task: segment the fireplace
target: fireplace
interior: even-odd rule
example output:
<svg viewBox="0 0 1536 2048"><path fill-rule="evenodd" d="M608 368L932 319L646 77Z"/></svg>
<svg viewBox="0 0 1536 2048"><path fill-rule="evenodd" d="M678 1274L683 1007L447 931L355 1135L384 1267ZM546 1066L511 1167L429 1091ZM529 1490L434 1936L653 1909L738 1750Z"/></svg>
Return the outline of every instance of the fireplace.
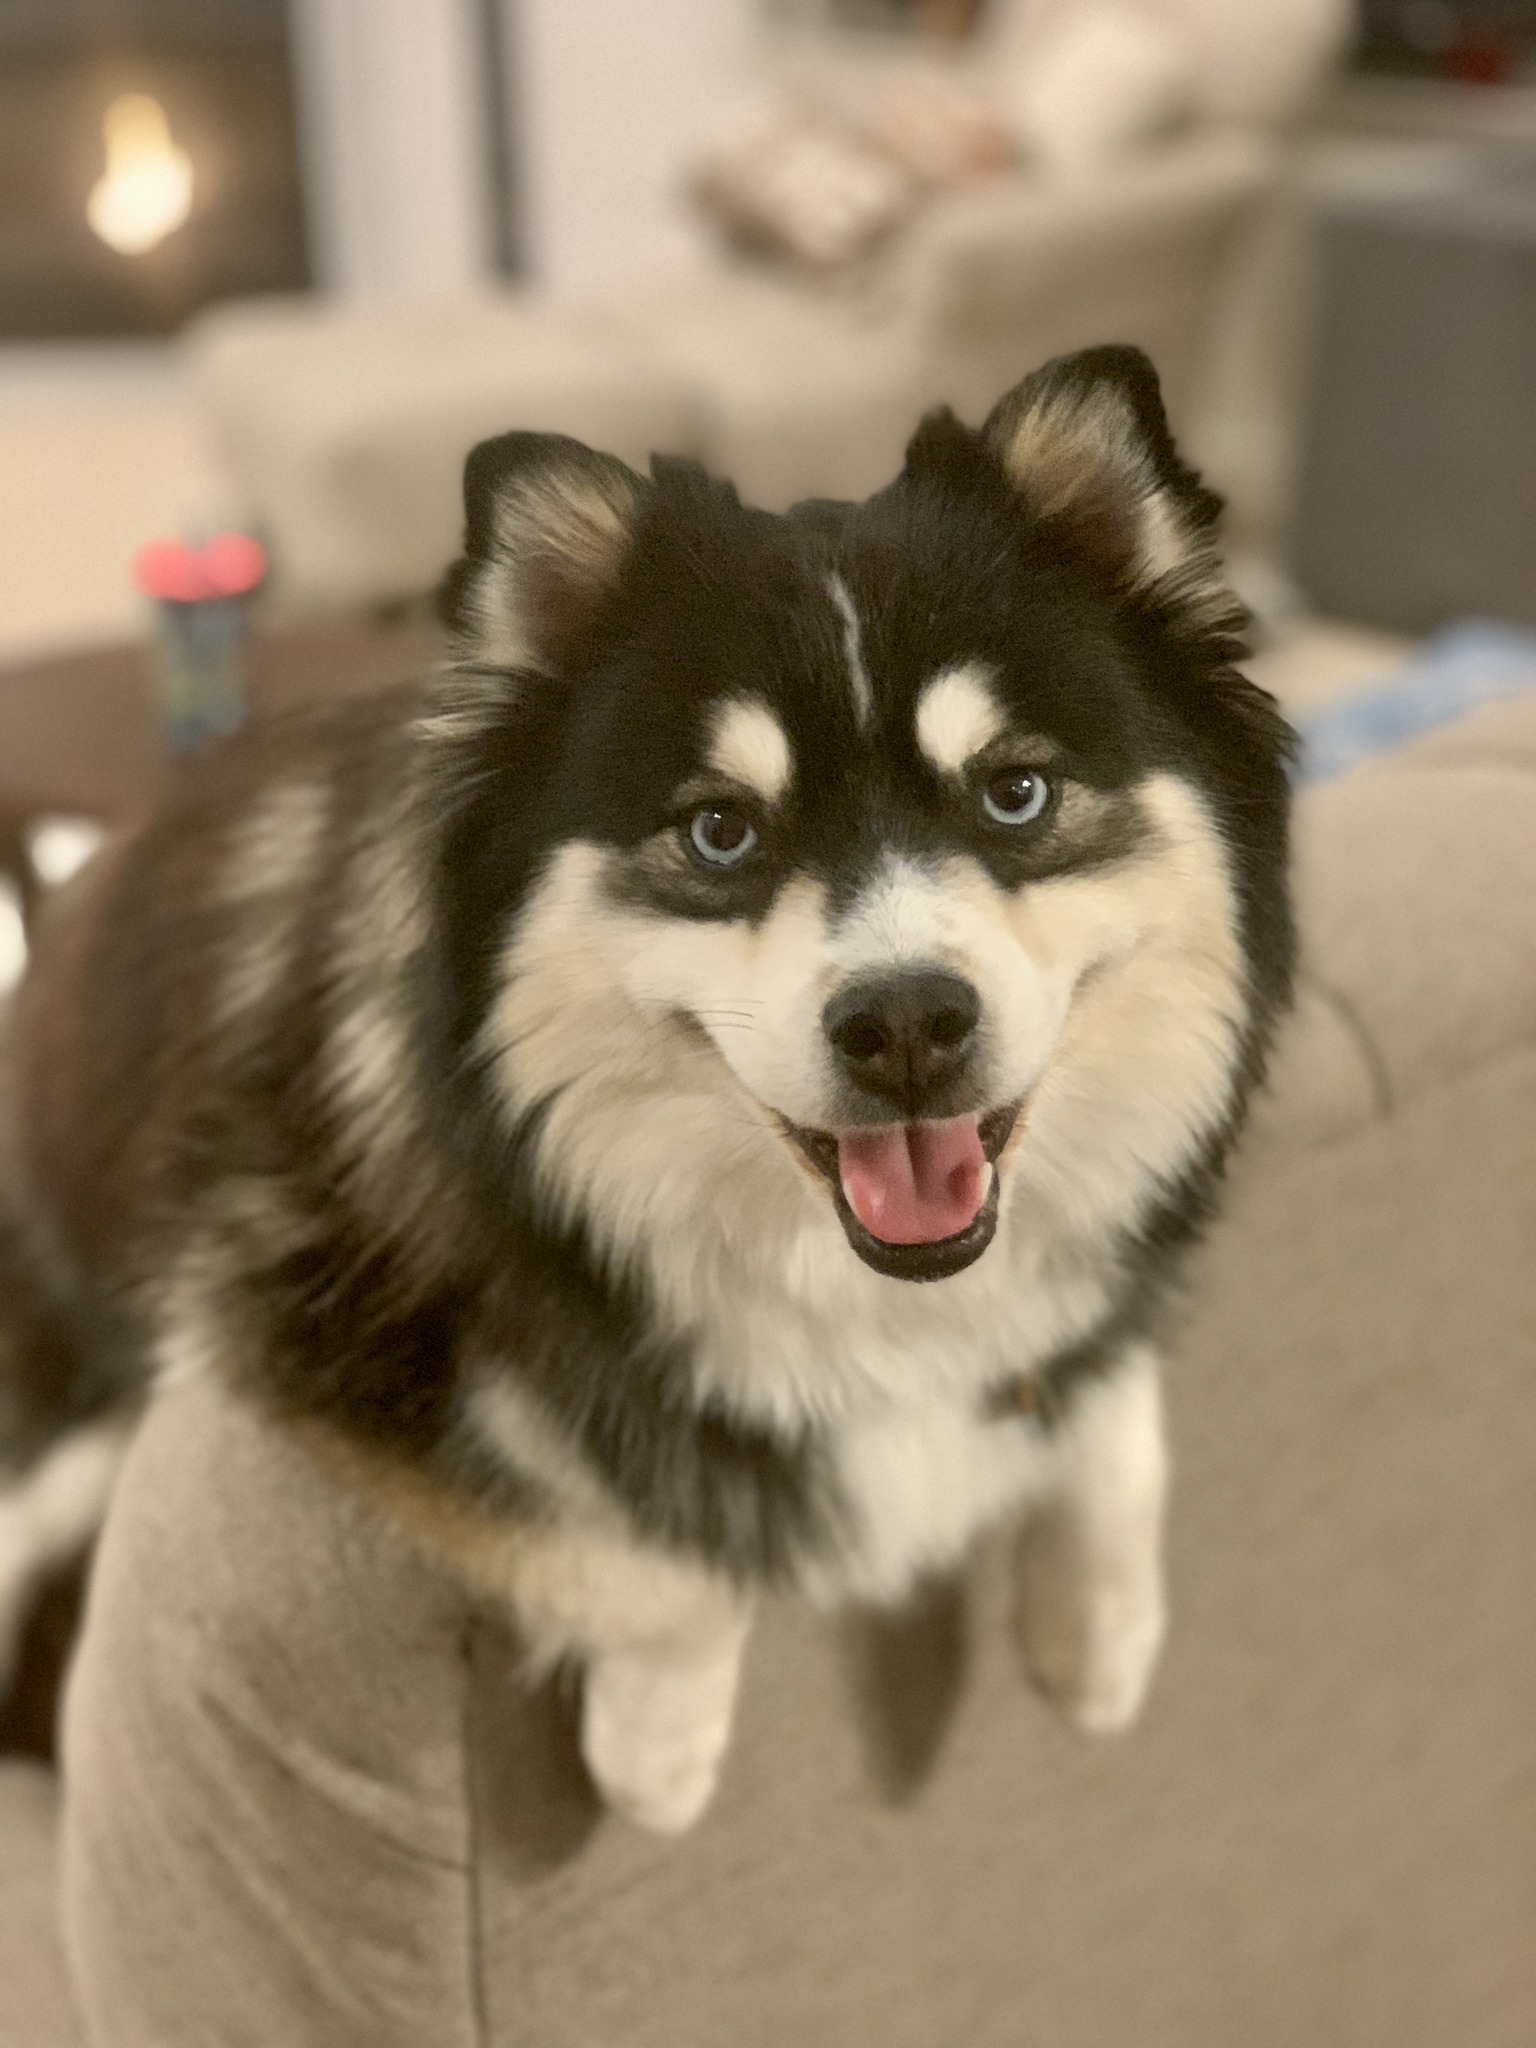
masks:
<svg viewBox="0 0 1536 2048"><path fill-rule="evenodd" d="M169 333L202 305L229 295L301 287L310 282L285 0L0 0L0 340Z"/></svg>

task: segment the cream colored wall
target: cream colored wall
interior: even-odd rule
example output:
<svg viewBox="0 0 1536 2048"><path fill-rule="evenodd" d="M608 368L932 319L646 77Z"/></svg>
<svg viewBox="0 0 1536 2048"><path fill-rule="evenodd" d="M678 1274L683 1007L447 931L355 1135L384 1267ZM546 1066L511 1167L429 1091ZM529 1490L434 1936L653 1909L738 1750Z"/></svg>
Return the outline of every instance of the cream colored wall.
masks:
<svg viewBox="0 0 1536 2048"><path fill-rule="evenodd" d="M513 0L511 67L515 77L514 130L520 173L524 241L535 280L562 294L578 294L633 274L691 261L701 246L678 199L679 168L689 150L752 85L757 0Z"/></svg>
<svg viewBox="0 0 1536 2048"><path fill-rule="evenodd" d="M139 544L160 534L215 526L230 518L235 499L168 352L153 347L78 347L0 351L0 662L135 636L144 629L146 607L131 585L128 562Z"/></svg>
<svg viewBox="0 0 1536 2048"><path fill-rule="evenodd" d="M490 268L492 232L486 184L485 84L477 0L291 0L313 246L322 283L352 296L450 293L473 286ZM572 15L583 14L591 0L565 0Z"/></svg>

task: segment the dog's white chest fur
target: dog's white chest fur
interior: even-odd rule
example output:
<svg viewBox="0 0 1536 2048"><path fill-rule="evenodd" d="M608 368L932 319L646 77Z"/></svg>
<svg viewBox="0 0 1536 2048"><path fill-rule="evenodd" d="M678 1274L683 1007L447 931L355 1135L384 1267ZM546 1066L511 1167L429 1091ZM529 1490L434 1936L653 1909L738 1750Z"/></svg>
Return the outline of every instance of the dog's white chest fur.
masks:
<svg viewBox="0 0 1536 2048"><path fill-rule="evenodd" d="M811 1426L830 1458L842 1540L803 1570L802 1583L813 1599L901 1600L922 1577L954 1567L978 1531L1026 1503L1042 1482L1050 1446L1028 1421L992 1413L995 1389L1078 1340L1103 1312L1100 1275L1061 1254L1051 1259L1039 1238L1005 1215L997 1255L938 1287L915 1288L879 1279L851 1261L828 1229L825 1264L805 1291L738 1272L695 1326L699 1387L791 1433Z"/></svg>
<svg viewBox="0 0 1536 2048"><path fill-rule="evenodd" d="M922 1577L956 1567L977 1532L1023 1505L1043 1482L1047 1453L1038 1433L1020 1418L989 1418L973 1404L949 1401L854 1422L833 1433L833 1461L849 1513L850 1540L835 1562L807 1577L807 1591L815 1598L855 1597L886 1601L902 1598Z"/></svg>
<svg viewBox="0 0 1536 2048"><path fill-rule="evenodd" d="M849 1257L836 1224L824 1217L792 1241L792 1257L765 1227L746 1259L701 1216L661 1234L651 1277L668 1313L657 1320L688 1345L696 1407L767 1432L788 1452L805 1446L817 1499L812 1528L795 1538L793 1573L800 1590L818 1604L901 1602L926 1578L955 1569L980 1531L1023 1512L1049 1485L1057 1460L1053 1438L998 1398L1000 1391L1077 1345L1102 1320L1106 1302L1103 1262L1059 1232L1052 1238L1026 1203L1005 1210L994 1254L940 1286L914 1287L877 1276ZM484 1386L475 1418L487 1441L513 1462L564 1474L582 1500L595 1498L596 1479L548 1430L510 1382Z"/></svg>

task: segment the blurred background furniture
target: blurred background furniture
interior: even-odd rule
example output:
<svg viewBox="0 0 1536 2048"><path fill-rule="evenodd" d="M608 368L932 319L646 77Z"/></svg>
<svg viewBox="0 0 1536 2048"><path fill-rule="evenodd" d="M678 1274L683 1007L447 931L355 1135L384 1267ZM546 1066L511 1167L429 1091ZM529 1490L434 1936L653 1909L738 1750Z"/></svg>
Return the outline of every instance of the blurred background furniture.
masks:
<svg viewBox="0 0 1536 2048"><path fill-rule="evenodd" d="M85 815L113 825L140 814L164 794L172 768L156 729L147 647L129 643L0 667L0 820L26 820L46 812ZM379 621L270 628L258 624L248 648L247 680L253 713L261 716L328 697L365 693L421 675L438 653L438 635L429 619L414 616L392 623Z"/></svg>
<svg viewBox="0 0 1536 2048"><path fill-rule="evenodd" d="M1264 223L1297 133L1349 31L1348 0L997 0L945 9L880 0L664 0L644 10L552 0L232 0L121 0L109 23L84 0L57 0L0 21L0 95L52 94L57 131L21 123L5 146L71 222L41 253L88 282L106 263L118 298L137 289L151 327L172 307L215 298L256 229L291 243L294 190L307 207L311 295L226 302L180 351L97 343L0 350L0 468L28 485L0 498L0 655L121 637L135 618L122 563L148 532L262 520L277 557L277 599L297 609L349 610L428 589L456 544L458 462L472 440L516 422L573 431L637 457L664 446L735 472L747 494L775 504L812 492L860 493L889 473L916 412L943 398L973 417L1038 359L1110 333L1145 343L1160 361L1182 429L1235 495L1246 546L1282 430L1266 422L1275 292L1258 290L1259 319L1240 317L1266 269ZM1018 111L1021 80L1093 78L1094 95L1039 92L1018 119L1023 161L989 183L928 196L908 231L868 273L817 288L788 271L730 261L684 199L688 169L741 100L856 99L912 68ZM109 96L161 95L166 147L188 158L194 179L188 221L137 254L80 243ZM246 51L267 80L289 71L293 87L263 141L217 119ZM1161 52L1151 101L1134 70L1085 60L1117 44ZM903 20L977 24L967 41L896 31ZM77 333L92 290L56 292Z"/></svg>
<svg viewBox="0 0 1536 2048"><path fill-rule="evenodd" d="M674 364L690 401L691 450L712 469L735 478L747 499L778 509L807 496L862 497L894 476L915 419L942 402L978 423L1000 394L1049 357L1111 334L1140 343L1157 361L1174 416L1187 423L1195 409L1218 294L1235 244L1276 174L1277 152L1257 135L1214 132L1054 180L1007 179L934 203L914 224L883 288L867 306L739 269L631 292L617 300L616 310Z"/></svg>
<svg viewBox="0 0 1536 2048"><path fill-rule="evenodd" d="M107 829L142 815L167 791L175 771L156 721L148 649L138 642L85 649L22 663L0 664L0 874L8 874L27 909L39 882L27 847L30 829L47 817L83 818ZM365 621L256 630L248 649L247 682L251 707L258 716L331 696L381 689L420 674L438 654L438 637L430 620L416 615L393 623Z"/></svg>
<svg viewBox="0 0 1536 2048"><path fill-rule="evenodd" d="M861 497L893 476L916 418L943 398L978 418L1002 390L1050 355L1113 332L1154 349L1177 409L1189 409L1224 255L1273 173L1273 155L1252 138L1216 136L1043 191L1025 184L948 201L916 225L889 303L875 307L744 265L614 293L603 306L575 310L512 294L427 307L333 308L307 301L227 306L198 323L185 343L204 410L228 458L247 516L271 545L277 587L292 601L336 607L416 596L437 582L455 550L462 517L460 478L465 448L510 424L572 433L643 467L651 451L693 455L735 480L747 499L779 510L803 496Z"/></svg>
<svg viewBox="0 0 1536 2048"><path fill-rule="evenodd" d="M747 499L778 509L804 496L860 497L893 475L915 418L941 401L978 420L1001 392L1050 355L1110 337L1140 343L1157 360L1177 425L1198 431L1235 262L1280 176L1283 138L1318 90L1345 30L1337 0L1257 0L1237 11L1203 0L1161 0L1143 11L1188 66L1188 126L1173 135L1104 134L1101 156L1035 164L929 201L876 275L836 287L717 257L642 282L616 283L576 304L533 294L485 295L427 306L365 308L305 300L227 305L194 326L186 346L201 406L229 462L242 509L271 545L278 587L297 603L355 604L415 595L434 583L454 550L458 527L457 472L466 445L511 423L573 432L634 460L653 448L694 456L735 480ZM1008 10L971 70L994 87L1007 63L1027 64L1031 45L1105 11L1059 4Z"/></svg>
<svg viewBox="0 0 1536 2048"><path fill-rule="evenodd" d="M1402 140L1357 145L1313 177L1321 240L1315 375L1304 419L1290 559L1302 588L1323 610L1408 632L1426 631L1448 616L1476 614L1536 625L1536 266L1536 147Z"/></svg>
<svg viewBox="0 0 1536 2048"><path fill-rule="evenodd" d="M889 1622L772 1608L749 1656L740 1725L719 1802L694 1837L664 1845L600 1814L575 1754L568 1693L526 1690L504 1615L470 1600L254 1417L207 1387L168 1392L134 1449L101 1552L67 1716L66 1918L91 2038L115 2048L524 2044L524 2048L782 2048L783 2043L1134 2042L1139 2047L1509 2048L1536 2035L1536 1959L1528 1939L1536 1767L1528 1562L1536 1532L1536 1414L1527 1396L1536 1284L1536 964L1527 910L1536 888L1536 697L1527 695L1305 794L1299 808L1302 998L1172 1354L1172 1410L1179 1465L1171 1650L1144 1724L1120 1743L1089 1744L1031 1700L1009 1648L1006 1560L994 1544L966 1583ZM32 1773L0 1770L0 1983L33 1999L10 2024L32 2048L69 2038L42 1907L54 1859L52 1796Z"/></svg>
<svg viewBox="0 0 1536 2048"><path fill-rule="evenodd" d="M511 426L572 434L644 467L653 448L676 451L687 443L685 396L664 360L602 313L544 308L532 295L508 292L463 299L360 305L297 299L232 304L203 317L184 343L201 407L225 456L242 515L270 544L276 593L296 607L338 611L422 596L441 579L462 537L462 465L470 446Z"/></svg>

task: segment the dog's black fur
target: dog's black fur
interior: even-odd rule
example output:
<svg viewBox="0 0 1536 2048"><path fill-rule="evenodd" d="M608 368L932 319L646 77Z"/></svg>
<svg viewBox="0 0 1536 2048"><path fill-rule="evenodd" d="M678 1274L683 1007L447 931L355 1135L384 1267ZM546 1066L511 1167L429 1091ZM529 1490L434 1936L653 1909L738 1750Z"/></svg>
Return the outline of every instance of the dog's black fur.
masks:
<svg viewBox="0 0 1536 2048"><path fill-rule="evenodd" d="M689 1333L658 1317L643 1246L625 1253L547 1178L544 1142L560 1089L513 1104L486 1042L512 931L549 876L553 851L577 839L616 855L608 897L626 916L763 928L791 874L818 884L834 917L894 851L927 873L958 852L1010 896L1070 873L1111 872L1149 842L1137 791L1164 772L1198 793L1230 868L1243 983L1225 1108L1099 1249L1106 1283L1098 1321L1030 1368L1059 1390L1151 1323L1184 1250L1204 1223L1291 979L1292 940L1286 888L1287 730L1268 698L1237 672L1239 616L1214 579L1210 537L1218 507L1173 451L1150 370L1132 351L1101 350L1047 369L975 433L942 413L919 429L902 476L863 506L811 503L782 518L751 510L692 464L657 461L649 481L553 437L512 435L476 451L467 471L467 554L448 591L457 662L423 688L306 716L222 746L165 816L112 855L43 937L17 1019L18 1202L56 1251L29 1312L47 1362L15 1365L13 1461L143 1385L175 1330L196 1327L210 1364L284 1416L312 1419L494 1516L557 1519L562 1489L536 1455L521 1463L489 1447L466 1402L491 1359L646 1539L748 1579L782 1579L838 1541L845 1513L834 1459L814 1414L789 1425L698 1385ZM1093 809L1025 839L985 829L919 754L912 717L927 678L956 661L985 664L1016 721L1047 739ZM721 876L653 853L701 753L712 708L729 691L766 691L797 763L797 780L754 862ZM528 658L514 666L484 640L489 593L527 479L617 504L623 544L597 566L531 546L519 562ZM1074 418L1108 391L1142 468L1128 483L1109 463L1064 493L1022 487L1005 453L1020 420ZM277 787L323 791L304 859L266 897L229 879L239 825ZM380 1004L399 1042L377 1128L334 1076L337 1033L366 1004ZM808 596L838 576L861 620L876 739L858 727L836 609ZM1138 550L1138 493L1156 498L1185 543L1179 560L1149 572ZM274 980L238 1015L219 990L260 943L282 957ZM367 937L376 854L409 900L399 934ZM64 1326L98 1333L86 1379L65 1366Z"/></svg>

